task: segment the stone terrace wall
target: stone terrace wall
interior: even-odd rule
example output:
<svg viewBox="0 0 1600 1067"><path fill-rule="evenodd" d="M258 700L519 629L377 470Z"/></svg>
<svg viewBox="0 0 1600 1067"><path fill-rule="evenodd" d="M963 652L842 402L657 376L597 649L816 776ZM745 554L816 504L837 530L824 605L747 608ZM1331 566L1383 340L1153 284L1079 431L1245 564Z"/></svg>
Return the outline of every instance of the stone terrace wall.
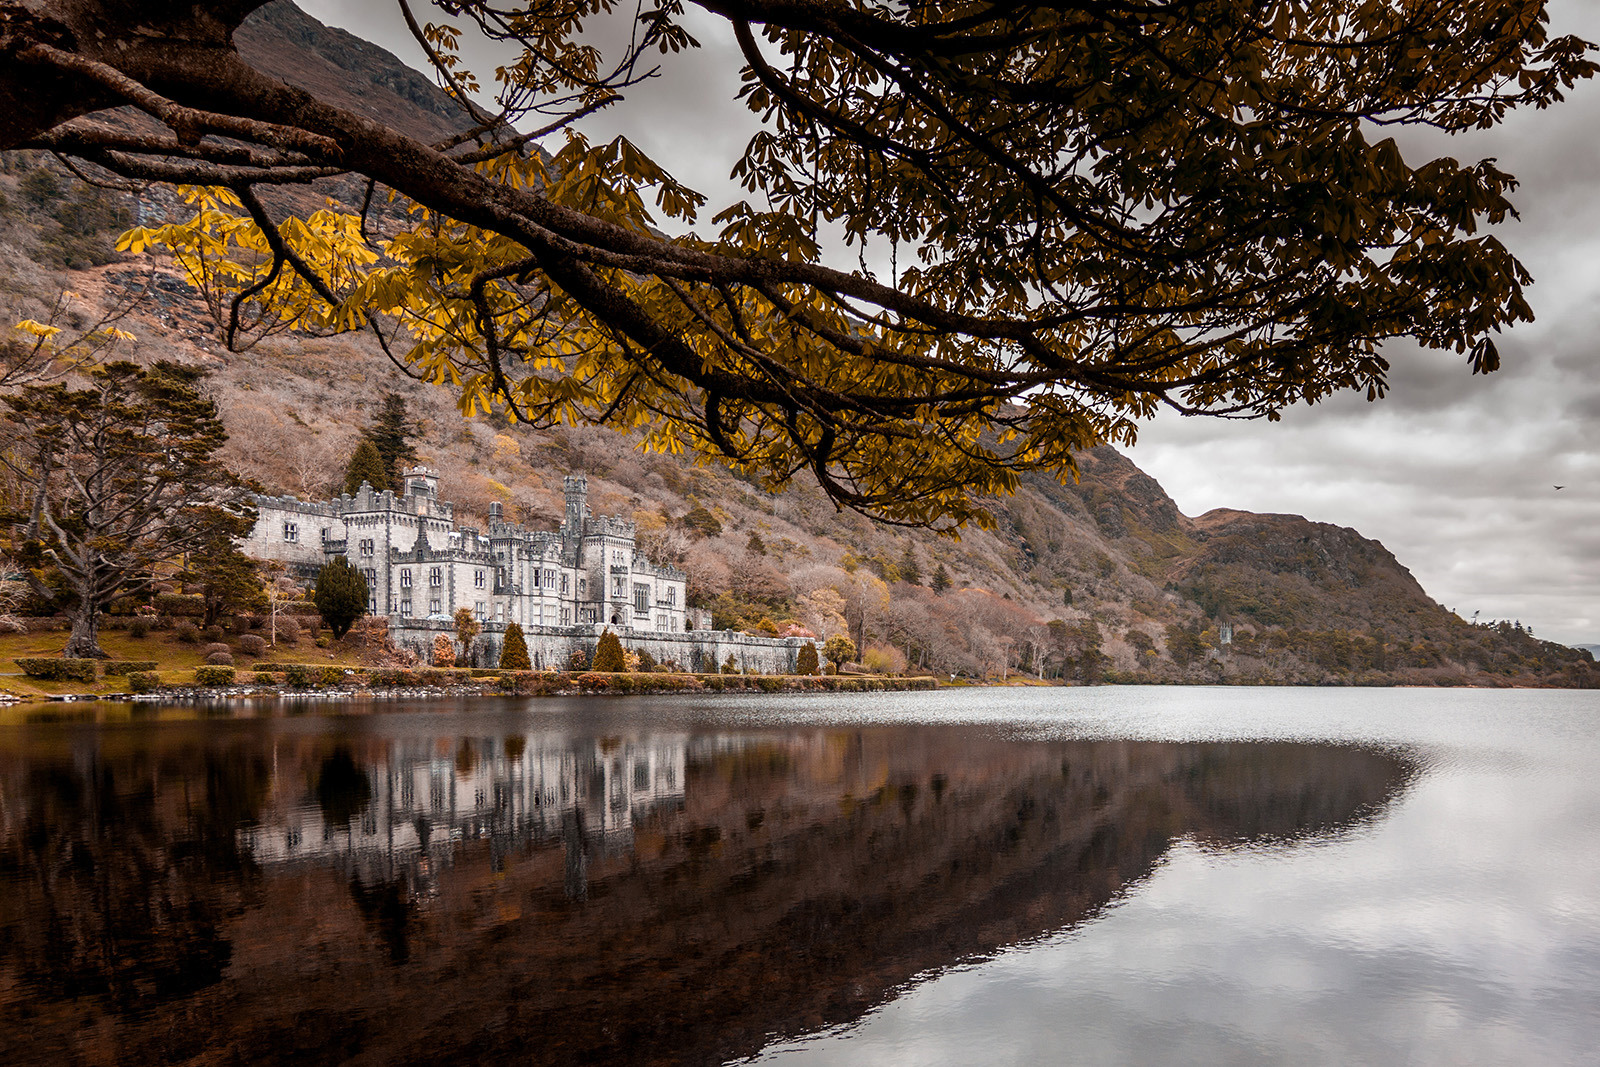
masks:
<svg viewBox="0 0 1600 1067"><path fill-rule="evenodd" d="M800 649L812 639L755 637L741 632L721 631L658 632L597 624L567 627L528 627L523 631L534 669L567 669L573 650L582 648L591 660L601 635L608 629L616 632L625 650L649 653L657 662L672 662L685 671L708 672L718 670L731 654L739 670L767 674L794 674ZM390 618L389 635L397 646L417 653L426 662L431 655L435 638L440 632L454 637L454 625L443 620ZM503 639L504 623L485 622L484 631L473 643L471 659L479 666L497 666Z"/></svg>

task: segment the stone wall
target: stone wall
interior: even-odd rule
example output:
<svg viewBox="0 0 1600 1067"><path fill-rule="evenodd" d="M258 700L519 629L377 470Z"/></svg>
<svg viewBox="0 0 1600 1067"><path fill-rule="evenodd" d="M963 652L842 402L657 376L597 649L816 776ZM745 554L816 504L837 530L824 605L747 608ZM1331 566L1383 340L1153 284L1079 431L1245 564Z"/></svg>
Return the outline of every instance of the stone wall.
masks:
<svg viewBox="0 0 1600 1067"><path fill-rule="evenodd" d="M659 663L673 662L684 671L711 672L720 668L731 654L739 670L767 674L794 674L800 648L812 639L755 637L741 632L700 630L685 632L661 632L602 625L562 627L525 627L524 634L534 669L567 669L573 650L582 648L591 660L601 635L608 629L616 632L625 650L648 653ZM415 652L426 662L431 655L435 638L441 632L454 637L454 625L441 620L390 618L389 637L399 647ZM497 666L503 640L504 624L486 621L483 633L473 641L470 665Z"/></svg>

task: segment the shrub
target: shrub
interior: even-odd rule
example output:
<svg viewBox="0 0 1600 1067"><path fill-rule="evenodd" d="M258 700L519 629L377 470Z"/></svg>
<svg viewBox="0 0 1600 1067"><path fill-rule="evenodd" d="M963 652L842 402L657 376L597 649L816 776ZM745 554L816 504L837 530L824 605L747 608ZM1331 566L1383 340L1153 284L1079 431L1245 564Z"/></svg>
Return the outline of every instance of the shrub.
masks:
<svg viewBox="0 0 1600 1067"><path fill-rule="evenodd" d="M730 652L720 669L722 674L729 675L738 673L738 668L733 654Z"/></svg>
<svg viewBox="0 0 1600 1067"><path fill-rule="evenodd" d="M239 647L242 652L253 657L260 657L266 653L267 645L266 639L254 633L246 633L239 638Z"/></svg>
<svg viewBox="0 0 1600 1067"><path fill-rule="evenodd" d="M74 681L92 683L96 680L96 661L89 659L37 658L18 658L13 660L27 676L50 681Z"/></svg>
<svg viewBox="0 0 1600 1067"><path fill-rule="evenodd" d="M207 656L218 653L231 653L231 647L225 643L219 641L207 644L203 651Z"/></svg>
<svg viewBox="0 0 1600 1067"><path fill-rule="evenodd" d="M309 688L312 684L308 668L304 665L298 664L291 664L284 667L285 684L292 688Z"/></svg>
<svg viewBox="0 0 1600 1067"><path fill-rule="evenodd" d="M145 639L151 628L151 620L142 616L136 616L129 621L128 632L130 637L138 639Z"/></svg>
<svg viewBox="0 0 1600 1067"><path fill-rule="evenodd" d="M167 592L169 593L157 593L154 598L154 606L159 614L182 617L201 617L205 614L204 597L197 595L185 595Z"/></svg>
<svg viewBox="0 0 1600 1067"><path fill-rule="evenodd" d="M223 642L225 636L225 632L221 626L214 625L201 630L201 636L209 643L215 644Z"/></svg>
<svg viewBox="0 0 1600 1067"><path fill-rule="evenodd" d="M499 665L502 670L513 671L527 671L532 668L523 632L517 622L511 622L505 632Z"/></svg>
<svg viewBox="0 0 1600 1067"><path fill-rule="evenodd" d="M614 673L623 671L625 667L623 650L619 639L615 633L608 629L601 636L595 653L592 670L596 672Z"/></svg>
<svg viewBox="0 0 1600 1067"><path fill-rule="evenodd" d="M637 654L637 669L642 672L649 672L654 670L657 666L657 661L646 651L640 650Z"/></svg>
<svg viewBox="0 0 1600 1067"><path fill-rule="evenodd" d="M325 649L331 646L331 638L327 635L319 635L315 640L315 646L320 649Z"/></svg>
<svg viewBox="0 0 1600 1067"><path fill-rule="evenodd" d="M589 661L589 657L586 651L581 648L573 650L569 657L569 666L571 671L576 672L581 672L587 669Z"/></svg>
<svg viewBox="0 0 1600 1067"><path fill-rule="evenodd" d="M216 686L231 684L235 678L235 671L232 666L224 665L208 665L199 667L195 670L195 680L199 685Z"/></svg>
<svg viewBox="0 0 1600 1067"><path fill-rule="evenodd" d="M159 674L153 671L134 671L127 675L128 684L131 692L136 693L148 693L159 689L161 683Z"/></svg>
<svg viewBox="0 0 1600 1067"><path fill-rule="evenodd" d="M411 670L402 668L375 669L369 673L369 684L374 687L391 688L413 686L417 684L417 677Z"/></svg>
<svg viewBox="0 0 1600 1067"><path fill-rule="evenodd" d="M277 643L293 646L297 645L299 640L299 631L297 626L282 626L282 620L280 620L280 626L276 637Z"/></svg>
<svg viewBox="0 0 1600 1067"><path fill-rule="evenodd" d="M206 660L207 664L217 666L233 666L234 662L233 655L229 652L214 652L207 655Z"/></svg>
<svg viewBox="0 0 1600 1067"><path fill-rule="evenodd" d="M812 641L801 646L798 653L796 672L801 675L812 676L817 674L819 663L819 658L816 646Z"/></svg>
<svg viewBox="0 0 1600 1067"><path fill-rule="evenodd" d="M187 644L195 644L199 642L201 634L198 627L190 621L176 622L173 627L174 637L180 642Z"/></svg>
<svg viewBox="0 0 1600 1067"><path fill-rule="evenodd" d="M254 672L254 681L258 684L269 685L275 683L275 676L272 672L263 670L258 670Z"/></svg>
<svg viewBox="0 0 1600 1067"><path fill-rule="evenodd" d="M157 666L156 661L140 661L111 660L103 662L103 673L107 676L126 676L139 672L147 672L155 670Z"/></svg>
<svg viewBox="0 0 1600 1067"><path fill-rule="evenodd" d="M335 637L342 638L356 621L366 613L369 595L365 577L342 557L336 557L318 571L314 595L315 605L321 618L333 631Z"/></svg>
<svg viewBox="0 0 1600 1067"><path fill-rule="evenodd" d="M334 666L322 667L318 675L318 682L323 686L339 685L346 680L345 668Z"/></svg>
<svg viewBox="0 0 1600 1067"><path fill-rule="evenodd" d="M247 621L249 629L253 631L264 629L268 621L266 617L260 615L240 616L240 618Z"/></svg>
<svg viewBox="0 0 1600 1067"><path fill-rule="evenodd" d="M456 658L454 644L448 635L440 633L434 639L431 662L434 667L449 668L455 666Z"/></svg>

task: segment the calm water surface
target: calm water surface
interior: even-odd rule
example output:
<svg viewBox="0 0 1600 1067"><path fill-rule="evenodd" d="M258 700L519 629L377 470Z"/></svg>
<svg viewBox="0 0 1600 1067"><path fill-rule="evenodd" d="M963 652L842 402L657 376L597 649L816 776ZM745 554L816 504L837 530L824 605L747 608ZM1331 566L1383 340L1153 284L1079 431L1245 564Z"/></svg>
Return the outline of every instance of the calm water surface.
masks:
<svg viewBox="0 0 1600 1067"><path fill-rule="evenodd" d="M1600 693L1117 688L758 698L239 704L224 707L80 706L0 718L0 1063L529 1063L614 1064L1594 1063L1600 1029Z"/></svg>

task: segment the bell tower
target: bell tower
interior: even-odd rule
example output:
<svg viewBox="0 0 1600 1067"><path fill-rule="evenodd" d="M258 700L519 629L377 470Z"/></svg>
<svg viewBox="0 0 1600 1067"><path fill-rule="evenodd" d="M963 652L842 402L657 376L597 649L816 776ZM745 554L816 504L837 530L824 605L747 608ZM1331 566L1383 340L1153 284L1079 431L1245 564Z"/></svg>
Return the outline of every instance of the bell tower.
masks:
<svg viewBox="0 0 1600 1067"><path fill-rule="evenodd" d="M581 536L584 521L589 515L587 500L587 481L584 474L568 475L564 479L565 509L562 533L568 536Z"/></svg>

